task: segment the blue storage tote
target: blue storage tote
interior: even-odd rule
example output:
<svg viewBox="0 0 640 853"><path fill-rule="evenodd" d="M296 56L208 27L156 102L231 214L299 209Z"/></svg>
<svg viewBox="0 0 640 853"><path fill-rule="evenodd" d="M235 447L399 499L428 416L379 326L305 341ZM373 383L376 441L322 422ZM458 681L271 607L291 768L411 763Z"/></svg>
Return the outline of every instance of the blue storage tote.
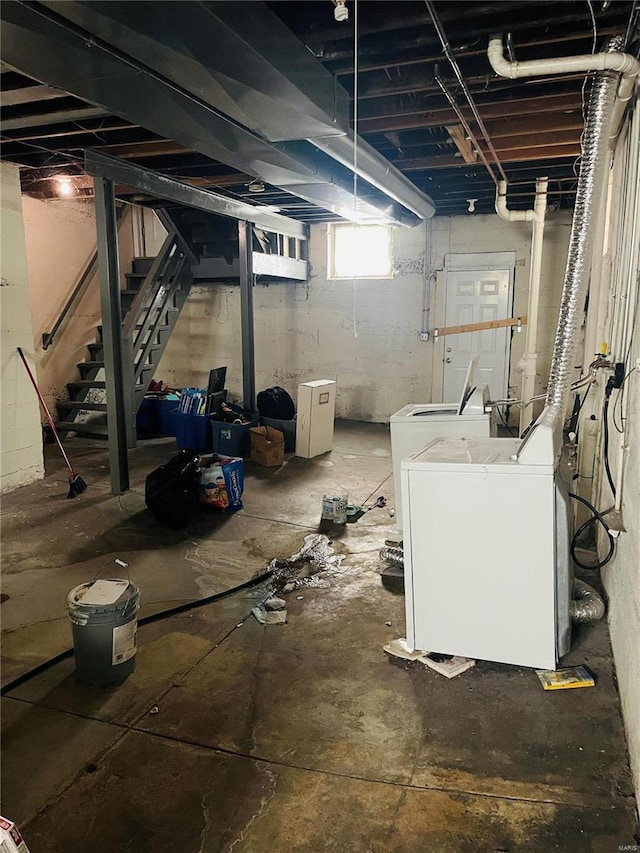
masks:
<svg viewBox="0 0 640 853"><path fill-rule="evenodd" d="M172 413L177 409L178 399L175 394L165 398L144 398L137 413L136 424L138 432L149 435L158 436L168 436L175 435L175 421Z"/></svg>
<svg viewBox="0 0 640 853"><path fill-rule="evenodd" d="M259 413L250 413L251 420L243 424L228 423L215 420L211 420L211 427L213 447L213 452L218 454L236 457L250 456L250 436L249 429L259 425ZM243 413L246 418L249 413Z"/></svg>
<svg viewBox="0 0 640 853"><path fill-rule="evenodd" d="M172 415L174 419L176 441L178 449L190 449L199 452L210 452L216 448L212 447L211 421L208 415L199 415L176 412Z"/></svg>

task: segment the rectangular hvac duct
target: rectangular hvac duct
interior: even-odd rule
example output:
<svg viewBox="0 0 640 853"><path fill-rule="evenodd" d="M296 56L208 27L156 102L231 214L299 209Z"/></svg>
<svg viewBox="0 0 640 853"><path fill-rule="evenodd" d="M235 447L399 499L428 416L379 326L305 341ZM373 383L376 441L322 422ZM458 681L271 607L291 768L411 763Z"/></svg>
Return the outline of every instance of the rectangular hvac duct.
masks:
<svg viewBox="0 0 640 853"><path fill-rule="evenodd" d="M110 0L69 0L65 3L45 1L41 4L161 74L240 124L257 132L270 142L338 135L349 130L349 95L324 67L264 3L247 0L240 2L178 2L171 0L160 2L114 2Z"/></svg>
<svg viewBox="0 0 640 853"><path fill-rule="evenodd" d="M26 5L10 0L0 6L3 61L16 69L47 84L58 87L186 147L357 222L381 221L410 226L433 215L435 205L391 164L363 143L357 204L353 198L353 174L348 164L354 143L353 133L328 136L344 126L342 95L334 95L335 116L328 113L330 99L324 69L310 54L303 60L295 52L304 48L263 3L149 3L75 2ZM176 21L182 13L189 21L194 14L203 27L238 27L238 35L232 41L247 64L240 80L231 85L187 49L183 31ZM276 109L276 90L290 60L276 57L268 41L270 15L281 51L295 53L287 91L292 92L293 103ZM289 132L298 121L296 137L311 131L327 135L273 142L265 134L275 135L279 115ZM251 7L265 31L248 26L230 7ZM322 70L317 79L311 71L309 79L321 81L316 95L303 73L308 62ZM131 16L141 28L140 9L144 9L145 33L122 24L120 18ZM240 76L240 60L228 68ZM201 50L206 39L196 39L192 46ZM210 55L219 48L211 38ZM170 14L176 16L174 33ZM83 25L69 19L72 13ZM252 126L241 124L239 115ZM331 140L343 143L336 149Z"/></svg>

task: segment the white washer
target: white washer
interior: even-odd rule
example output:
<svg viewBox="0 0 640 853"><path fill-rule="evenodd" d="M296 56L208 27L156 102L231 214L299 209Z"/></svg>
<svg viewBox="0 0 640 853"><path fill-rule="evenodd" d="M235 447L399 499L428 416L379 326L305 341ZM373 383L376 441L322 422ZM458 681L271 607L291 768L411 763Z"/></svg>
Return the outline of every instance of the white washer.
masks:
<svg viewBox="0 0 640 853"><path fill-rule="evenodd" d="M542 430L530 442L504 438L438 439L411 459L402 462L402 485L405 510L404 548L407 644L410 648L552 670L570 645L569 611L571 575L568 558L566 489L559 484L549 437Z"/></svg>
<svg viewBox="0 0 640 853"><path fill-rule="evenodd" d="M401 462L419 452L436 438L465 438L497 436L495 409L489 410L488 404L489 400L488 385L477 389L473 385L477 356L470 362L461 399L457 404L411 404L404 407L390 417L390 423L395 502L395 519L398 536L402 539L403 529L403 505L401 489Z"/></svg>

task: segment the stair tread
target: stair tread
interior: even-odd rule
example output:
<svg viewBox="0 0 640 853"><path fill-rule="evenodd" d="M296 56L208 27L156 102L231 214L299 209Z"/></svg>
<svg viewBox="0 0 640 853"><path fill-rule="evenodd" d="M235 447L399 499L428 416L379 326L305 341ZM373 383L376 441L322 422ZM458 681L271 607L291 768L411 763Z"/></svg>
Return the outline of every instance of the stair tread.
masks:
<svg viewBox="0 0 640 853"><path fill-rule="evenodd" d="M61 409L71 409L91 411L106 411L107 406L106 402L98 403L100 402L78 401L73 401L62 401L57 403L57 407Z"/></svg>
<svg viewBox="0 0 640 853"><path fill-rule="evenodd" d="M67 383L67 388L72 389L89 389L91 388L102 389L106 388L106 382L103 380L78 380L71 382Z"/></svg>
<svg viewBox="0 0 640 853"><path fill-rule="evenodd" d="M106 423L100 424L85 423L70 421L61 421L56 423L56 426L59 431L71 431L81 433L92 434L107 435L107 427Z"/></svg>

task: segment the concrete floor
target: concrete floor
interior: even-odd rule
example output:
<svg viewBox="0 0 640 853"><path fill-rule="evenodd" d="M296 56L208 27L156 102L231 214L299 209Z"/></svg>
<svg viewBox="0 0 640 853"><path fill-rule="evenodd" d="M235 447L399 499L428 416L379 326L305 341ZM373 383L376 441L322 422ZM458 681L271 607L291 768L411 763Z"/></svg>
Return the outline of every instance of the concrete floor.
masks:
<svg viewBox="0 0 640 853"><path fill-rule="evenodd" d="M458 853L465 851L614 851L634 843L634 807L623 727L605 622L580 630L567 663L585 663L597 677L596 689L545 693L532 670L484 663L451 681L417 664L388 659L381 645L404 633L403 591L381 580L378 550L394 527L387 511L375 509L333 539L342 567L287 595L288 625L263 627L247 614L266 591L256 587L202 608L140 627L136 672L119 687L95 688L75 684L72 660L66 660L8 693L2 700L3 762L2 813L20 823L32 853L138 853L174 849L185 853L315 851ZM235 586L262 571L271 559L296 553L308 533L317 531L323 492L348 491L352 502L393 495L388 427L340 422L333 453L310 461L291 457L281 470L245 464L245 510L230 517L212 516L205 508L184 532L161 530L144 506L144 477L176 452L170 439L144 442L131 454L132 490L120 498L110 495L105 453L98 445L73 441L68 448L90 489L76 501L66 501L66 477L52 446L48 448L48 475L43 482L16 491L3 499L3 605L2 680L6 683L70 645L65 594L103 568L112 576L115 557L129 562L132 580L142 588L143 615Z"/></svg>

